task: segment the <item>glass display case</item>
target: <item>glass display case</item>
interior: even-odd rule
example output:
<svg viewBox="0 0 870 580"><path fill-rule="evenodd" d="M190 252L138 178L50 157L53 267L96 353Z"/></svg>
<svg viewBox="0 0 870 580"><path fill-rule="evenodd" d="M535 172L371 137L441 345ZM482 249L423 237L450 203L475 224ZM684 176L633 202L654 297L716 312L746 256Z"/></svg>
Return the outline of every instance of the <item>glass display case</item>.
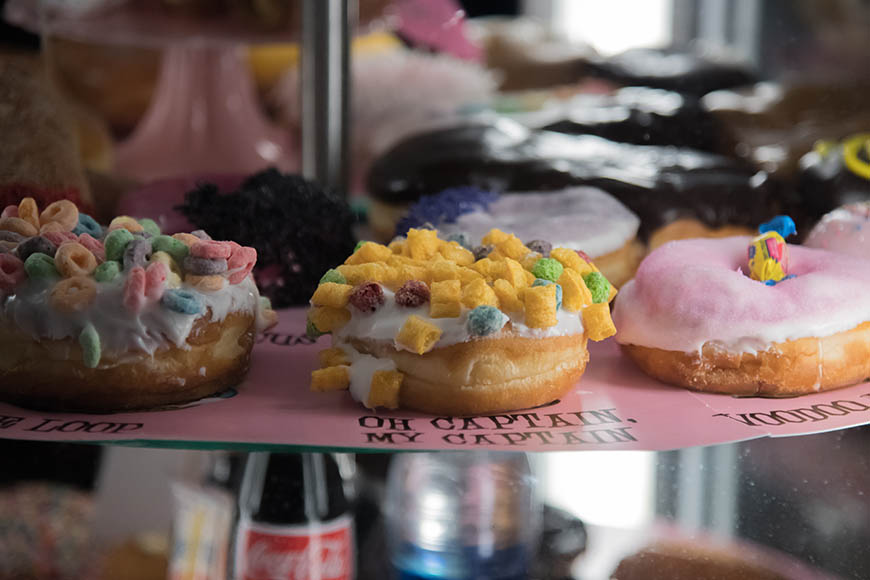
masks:
<svg viewBox="0 0 870 580"><path fill-rule="evenodd" d="M314 0L259 2L6 0L0 63L0 114L8 146L0 146L0 210L0 305L0 451L0 578L525 578L590 580L648 578L869 578L870 462L863 453L870 413L864 340L822 342L840 331L866 331L862 224L870 213L870 109L864 96L870 8L863 2L724 0L461 2L454 0ZM356 289L372 282L335 267L333 279L320 274L375 239L381 249L407 243L409 229L450 231L452 244L473 258L451 266L471 273L478 260L511 259L537 287L555 285L553 322L571 305L570 260L554 260L564 229L587 245L570 251L607 283L600 300L584 276L580 288L606 315L579 319L588 336L605 318L617 336L584 346L583 378L543 402L457 413L449 400L424 413L390 389L377 406L375 380L360 393L348 351L317 354L332 344L308 312L308 297L325 283ZM216 353L231 328L204 330L180 323L179 315L234 310L216 298L168 307L163 292L191 300L170 283L199 284L244 270L218 290L255 282L276 308L256 300L247 332L247 353L233 381L160 403L94 406L63 391L86 375L54 370L55 359L86 360L128 340L153 358L162 334ZM687 248L646 281L660 290L655 312L686 312L669 288L709 299L679 332L654 314L638 321L610 310L652 251L674 252L675 240L771 234L756 229L778 214L792 216L797 235L784 231L794 264L814 260L805 291L750 299L719 274L670 273L685 263L719 265L716 245ZM142 269L142 305L130 307L126 281L121 315L137 324L109 337L102 318L21 372L18 331L57 342L74 336L54 300L54 286L30 293L21 284L71 279L57 255L64 244L87 245L93 278L111 258L110 234L131 232L115 259L122 278ZM642 361L642 340L662 340L686 357L710 356L705 337L723 328L724 372L691 379ZM223 246L207 237L181 243L184 256L167 264L156 300L149 296L154 254L179 251L168 234L204 229L238 242L225 254L194 254L194 244ZM24 198L78 204L76 216L95 217L92 237L79 217L62 238L37 211L34 232L26 233ZM755 275L754 253L783 251L748 237L739 243L739 276L767 289L789 284L788 257L764 255L782 271ZM499 241L471 245L457 237L506 223L522 228L538 220L551 243L521 235L524 254L513 260ZM544 198L595 187L616 204L593 197L584 219ZM145 379L114 374L94 395L114 402ZM463 322L478 308L506 309L494 274L484 282L496 306L462 295ZM543 196L500 215L481 191ZM771 354L746 327L801 347L797 354ZM343 367L344 389L313 379L312 373ZM445 189L472 209L425 204ZM213 371L204 364L174 383L177 390ZM437 275L426 269L425 302L434 302ZM708 294L722 285L732 293L724 310ZM262 265L242 264L235 249L249 246ZM392 301L408 283L379 280ZM174 313L156 321L140 313L161 305ZM841 253L818 260L798 243ZM132 241L149 243L148 256L137 262ZM558 275L535 270L542 259L557 263ZM481 210L483 226L458 219ZM223 260L222 271L205 271L205 261ZM49 253L51 271L30 256ZM811 377L777 385L781 376ZM735 388L737 370L751 377Z"/></svg>

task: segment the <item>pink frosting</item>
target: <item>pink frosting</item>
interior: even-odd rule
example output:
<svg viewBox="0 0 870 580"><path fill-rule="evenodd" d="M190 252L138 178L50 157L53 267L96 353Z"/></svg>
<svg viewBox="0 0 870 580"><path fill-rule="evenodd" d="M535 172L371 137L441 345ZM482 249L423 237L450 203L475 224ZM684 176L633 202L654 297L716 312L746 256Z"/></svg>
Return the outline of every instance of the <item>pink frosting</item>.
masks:
<svg viewBox="0 0 870 580"><path fill-rule="evenodd" d="M625 285L617 296L613 318L618 331L617 342L684 352L698 352L705 343L714 342L733 352L756 352L768 348L771 343L812 336L826 336L850 329L870 319L870 269L866 261L840 254L789 244L790 267L788 273L798 276L770 287L746 276L748 236L719 239L699 239L671 242L658 248L643 261L634 279Z"/></svg>

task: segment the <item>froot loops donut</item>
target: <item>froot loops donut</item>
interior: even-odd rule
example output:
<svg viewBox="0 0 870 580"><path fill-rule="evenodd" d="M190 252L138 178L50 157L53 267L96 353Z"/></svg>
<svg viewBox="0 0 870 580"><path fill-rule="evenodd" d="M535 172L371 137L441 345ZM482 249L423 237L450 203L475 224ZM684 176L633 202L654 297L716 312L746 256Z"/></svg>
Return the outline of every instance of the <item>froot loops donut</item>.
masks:
<svg viewBox="0 0 870 580"><path fill-rule="evenodd" d="M762 235L765 245L770 238L779 247L776 268L759 268L751 264L758 239L744 237L686 240L667 243L650 254L639 267L636 277L622 288L615 304L613 318L618 330L616 338L625 353L648 375L670 384L696 390L744 396L788 397L846 386L865 380L870 374L870 269L862 259L785 243ZM750 276L750 272L766 271L771 276Z"/></svg>
<svg viewBox="0 0 870 580"><path fill-rule="evenodd" d="M602 340L615 333L608 303L616 292L590 260L575 250L558 247L550 249L548 259L530 249L517 237L493 228L479 242L492 248L485 257L477 258L471 250L454 241L439 238L436 230L412 229L388 246L364 241L345 262L325 274L310 300L309 334L332 334L332 347L321 352L321 368L312 373L311 388L316 391L349 390L352 396L367 407L409 408L432 413L462 415L522 409L550 402L571 389L582 375L588 359L587 340Z"/></svg>
<svg viewBox="0 0 870 580"><path fill-rule="evenodd" d="M257 253L232 242L196 239L191 245L207 243L209 254L225 255L223 268L211 268L205 277L190 270L202 271L202 264L187 261L190 250L185 241L162 235L153 221L121 216L106 230L67 201L55 202L39 213L35 202L29 198L4 209L0 225L0 240L11 247L0 255L0 394L2 400L26 406L65 411L109 411L153 407L189 401L218 392L238 382L247 370L256 331L277 321L268 301L262 301L250 273ZM225 264L234 253L244 256L232 271Z"/></svg>

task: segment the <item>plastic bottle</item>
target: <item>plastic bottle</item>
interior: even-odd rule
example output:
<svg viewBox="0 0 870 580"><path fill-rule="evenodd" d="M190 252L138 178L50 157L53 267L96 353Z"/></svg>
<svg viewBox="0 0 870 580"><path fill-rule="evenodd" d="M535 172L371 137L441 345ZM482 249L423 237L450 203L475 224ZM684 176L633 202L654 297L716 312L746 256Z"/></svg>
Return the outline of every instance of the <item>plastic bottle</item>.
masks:
<svg viewBox="0 0 870 580"><path fill-rule="evenodd" d="M472 452L409 453L397 456L390 468L385 509L387 518L389 551L396 578L403 580L439 579L460 580L517 580L527 578L540 530L540 506L536 498L534 480L527 457L518 453Z"/></svg>

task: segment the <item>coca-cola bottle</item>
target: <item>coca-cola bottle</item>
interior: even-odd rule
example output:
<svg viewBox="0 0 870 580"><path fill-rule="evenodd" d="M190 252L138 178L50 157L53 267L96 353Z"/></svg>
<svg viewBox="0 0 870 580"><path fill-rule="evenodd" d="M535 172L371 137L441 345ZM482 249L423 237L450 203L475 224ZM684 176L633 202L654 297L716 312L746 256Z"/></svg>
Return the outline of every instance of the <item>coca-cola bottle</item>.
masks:
<svg viewBox="0 0 870 580"><path fill-rule="evenodd" d="M355 573L355 545L352 520L344 480L336 458L331 455L310 453L294 454L250 453L245 470L240 494L239 519L235 541L234 580L353 580Z"/></svg>

